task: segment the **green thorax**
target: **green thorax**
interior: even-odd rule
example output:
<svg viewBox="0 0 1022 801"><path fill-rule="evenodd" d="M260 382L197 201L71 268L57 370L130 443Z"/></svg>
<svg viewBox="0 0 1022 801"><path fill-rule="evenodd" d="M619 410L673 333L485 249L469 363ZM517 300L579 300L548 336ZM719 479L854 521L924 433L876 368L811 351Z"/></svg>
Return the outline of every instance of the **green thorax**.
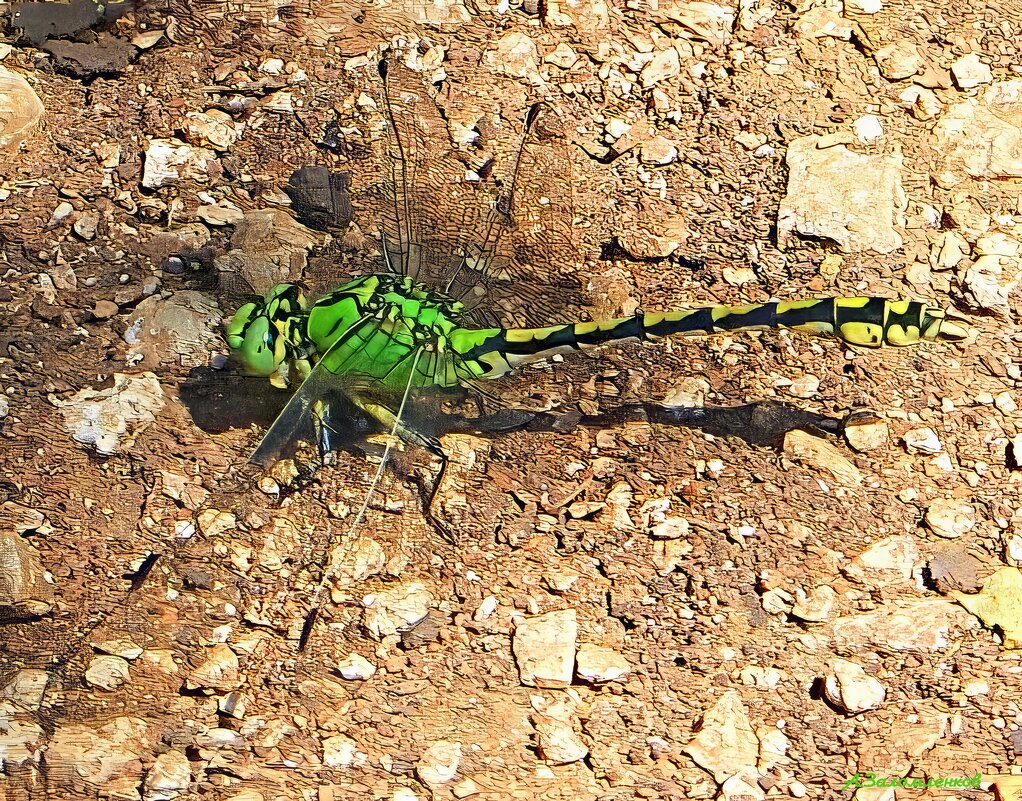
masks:
<svg viewBox="0 0 1022 801"><path fill-rule="evenodd" d="M308 308L305 329L309 349L320 356L324 368L335 374L355 376L375 382L395 391L403 391L410 382L413 387L437 386L452 387L473 376L452 351L451 338L459 339L458 321L467 310L460 302L430 291L407 276L376 274L353 280L319 299Z"/></svg>

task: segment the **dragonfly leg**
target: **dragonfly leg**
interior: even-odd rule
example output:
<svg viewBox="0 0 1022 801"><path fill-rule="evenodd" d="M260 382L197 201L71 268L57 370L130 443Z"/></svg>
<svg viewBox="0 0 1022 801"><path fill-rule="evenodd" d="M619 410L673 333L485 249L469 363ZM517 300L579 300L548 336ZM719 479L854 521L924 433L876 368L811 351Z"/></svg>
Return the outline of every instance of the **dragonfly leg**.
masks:
<svg viewBox="0 0 1022 801"><path fill-rule="evenodd" d="M325 465L334 463L336 459L334 453L340 445L339 438L341 433L330 423L330 407L321 400L317 400L313 405L312 418L321 461Z"/></svg>
<svg viewBox="0 0 1022 801"><path fill-rule="evenodd" d="M434 503L445 478L450 459L443 450L439 448L434 452L440 459L440 467L433 479L427 492L424 492L422 500L426 519L445 540L453 545L457 544L457 537L447 524L433 511ZM421 484L420 491L425 489Z"/></svg>

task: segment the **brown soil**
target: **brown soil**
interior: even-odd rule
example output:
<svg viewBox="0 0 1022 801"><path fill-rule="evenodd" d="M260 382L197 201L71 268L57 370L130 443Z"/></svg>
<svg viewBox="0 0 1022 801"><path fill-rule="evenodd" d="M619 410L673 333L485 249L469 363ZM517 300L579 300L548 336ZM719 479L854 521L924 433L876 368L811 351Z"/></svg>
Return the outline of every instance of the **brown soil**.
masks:
<svg viewBox="0 0 1022 801"><path fill-rule="evenodd" d="M0 686L26 668L51 674L41 705L14 716L39 728L28 759L0 758L0 796L7 798L157 798L153 766L160 754L185 754L192 778L179 799L317 799L437 797L583 799L730 797L684 749L722 694L737 689L758 739L780 729L790 742L786 754L761 768L757 791L771 797L847 798L841 786L853 774L944 776L1008 774L1021 754L1017 655L963 613L945 645L931 650L841 641L835 620L969 592L1000 567L1019 528L1017 465L1009 451L1019 423L985 398L1018 391L1019 328L969 307L954 276L924 293L904 277L907 265L926 260L932 234L916 225L918 203L953 210L978 202L987 215L1018 213L1018 183L969 181L952 193L930 184L931 125L909 116L896 99L904 86L878 75L869 49L903 36L925 47L939 70L973 50L1003 79L1018 70L1018 10L889 2L877 15L849 15L861 28L853 39L797 37L798 13L785 6L713 44L639 3L490 7L461 5L359 9L341 4L187 3L170 0L128 13L110 26L122 40L156 29L167 33L122 68L79 75L15 37L2 65L29 77L46 110L40 129L0 166L0 390L11 410L0 422L0 529L28 542L47 572L49 612L0 625ZM376 467L354 452L288 483L279 495L259 491L261 472L245 464L260 430L203 431L177 398L193 367L210 363L216 347L132 364L125 335L155 276L161 293L213 290L209 270L171 275L157 236L199 220L200 192L249 211L282 205L281 188L297 167L313 163L358 173L371 136L350 131L339 151L316 146L330 119L353 120L370 71L348 64L402 34L445 47L447 76L438 103L506 126L479 125L487 148L507 154L528 103L543 101L564 155L577 266L559 267L599 313L616 313L633 301L648 309L834 294L928 295L970 313L976 336L964 344L863 351L829 340L775 332L630 346L568 360L567 369L508 379L506 393L612 406L615 394L659 400L690 375L706 378L710 403L778 399L830 415L868 407L890 424L889 441L867 454L835 445L862 473L862 484L844 486L811 460L679 428L639 423L444 441L453 462L435 503L458 541L448 544L425 519L416 480L431 464L421 451L401 453L358 533L369 569L336 582L306 651L297 642L327 546L353 542L348 529ZM904 247L890 254L850 253L832 283L819 270L833 243L796 240L779 251L773 229L786 184L785 147L794 137L843 131L866 112L880 116L888 138L867 152L901 147L911 205ZM519 616L576 609L581 641L609 646L627 659L631 673L621 681L545 690L522 685L511 643ZM58 404L146 368L157 375L167 403L128 449L104 457L72 440ZM143 155L152 140L179 136L188 114L220 106L244 98L244 132L200 179L142 188ZM366 624L368 597L417 583L429 590L430 615L408 631L375 637ZM862 665L887 691L881 708L850 715L819 690L839 656ZM564 699L587 757L553 765L537 747L536 708ZM678 160L661 167L641 162L640 149L608 153L601 134L611 117L651 127L678 146ZM882 539L906 534L917 546L913 578L856 574L852 559ZM639 260L611 245L639 224L684 224L686 244L670 257ZM662 498L691 526L673 570L657 571L662 548L643 521L643 505ZM567 44L580 56L576 66L538 65L545 79L486 56L513 32L531 37L542 57ZM680 44L680 73L644 89L620 55L662 48L665 35ZM825 586L835 590L835 606L820 622L764 610L764 594L778 588L797 597ZM136 644L126 684L106 691L85 680L91 661L114 640ZM926 508L944 497L973 507L976 525L951 543L922 524ZM454 781L427 788L427 748L441 741L462 744ZM905 447L901 435L924 426L937 432L951 469ZM348 765L324 765L323 740L343 734L358 746ZM237 657L237 673L193 675L224 642ZM345 681L337 665L355 652L378 668L366 681ZM934 582L926 565L951 548L951 582ZM821 380L811 398L794 398L785 387L809 373ZM755 687L749 667L780 671L776 687ZM743 286L724 278L727 266L753 267L755 278ZM754 157L740 133L759 134L773 149ZM213 228L210 253L225 252L230 226ZM98 221L94 238L72 226L90 214ZM257 68L272 57L286 65L279 76ZM227 698L244 700L244 712L226 715ZM491 594L499 603L488 617L476 612ZM149 555L157 555L145 579L132 581ZM62 201L74 207L67 219L51 221ZM293 95L294 111L276 109L284 91ZM784 57L781 75L763 68Z"/></svg>

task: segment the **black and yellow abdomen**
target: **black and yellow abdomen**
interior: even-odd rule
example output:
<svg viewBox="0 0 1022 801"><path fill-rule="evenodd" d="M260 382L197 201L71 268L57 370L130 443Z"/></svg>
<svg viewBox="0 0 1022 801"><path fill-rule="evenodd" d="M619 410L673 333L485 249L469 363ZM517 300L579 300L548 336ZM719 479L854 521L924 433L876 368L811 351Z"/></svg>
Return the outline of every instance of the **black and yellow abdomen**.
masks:
<svg viewBox="0 0 1022 801"><path fill-rule="evenodd" d="M967 331L959 325L946 319L944 311L921 302L867 297L848 297L733 306L712 306L661 313L638 313L633 316L602 321L568 324L532 329L494 329L458 330L452 340L453 347L467 363L481 368L476 377L498 377L522 364L554 354L631 339L646 340L675 335L702 335L722 332L783 327L815 334L832 334L851 344L870 347L911 345L926 340L959 340L967 337Z"/></svg>

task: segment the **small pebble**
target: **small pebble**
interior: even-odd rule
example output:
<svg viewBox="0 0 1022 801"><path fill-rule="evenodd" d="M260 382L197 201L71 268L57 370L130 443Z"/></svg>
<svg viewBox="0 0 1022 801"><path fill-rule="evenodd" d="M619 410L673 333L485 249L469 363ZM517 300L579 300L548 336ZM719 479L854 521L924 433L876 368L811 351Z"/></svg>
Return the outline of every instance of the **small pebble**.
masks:
<svg viewBox="0 0 1022 801"><path fill-rule="evenodd" d="M824 693L830 701L852 715L879 707L885 699L886 691L880 681L866 674L865 670L859 665L844 659L837 659L834 664L833 674L826 677L824 685Z"/></svg>
<svg viewBox="0 0 1022 801"><path fill-rule="evenodd" d="M932 428L925 427L910 430L905 433L903 440L908 449L929 453L939 453L943 451L943 447L936 433Z"/></svg>
<svg viewBox="0 0 1022 801"><path fill-rule="evenodd" d="M92 311L93 317L99 320L111 318L119 313L119 307L111 301L105 300L100 300L95 305Z"/></svg>
<svg viewBox="0 0 1022 801"><path fill-rule="evenodd" d="M109 655L101 655L92 659L85 673L85 680L90 686L100 689L110 691L114 690L130 680L129 665L127 661L121 657Z"/></svg>
<svg viewBox="0 0 1022 801"><path fill-rule="evenodd" d="M436 741L422 755L415 769L417 775L422 782L431 788L436 788L452 781L456 776L462 753L462 744L458 742Z"/></svg>
<svg viewBox="0 0 1022 801"><path fill-rule="evenodd" d="M951 65L950 70L956 84L960 89L974 88L980 85L993 82L993 75L990 66L980 60L979 56L973 52L960 58Z"/></svg>
<svg viewBox="0 0 1022 801"><path fill-rule="evenodd" d="M353 653L338 663L337 668L343 678L350 681L362 681L367 680L375 674L376 668L372 663L357 653Z"/></svg>
<svg viewBox="0 0 1022 801"><path fill-rule="evenodd" d="M1011 393L1005 391L995 396L993 403L996 408L1004 415L1012 415L1018 411L1018 406Z"/></svg>
<svg viewBox="0 0 1022 801"><path fill-rule="evenodd" d="M883 421L878 421L859 424L850 424L845 427L844 436L850 447L861 452L877 450L886 446L890 439L890 432L888 424Z"/></svg>
<svg viewBox="0 0 1022 801"><path fill-rule="evenodd" d="M873 142L877 140L883 136L884 130L880 119L874 115L864 115L853 122L852 127L858 141L865 144Z"/></svg>
<svg viewBox="0 0 1022 801"><path fill-rule="evenodd" d="M94 213L84 213L73 223L73 230L82 240L90 241L95 238L99 221L98 215Z"/></svg>
<svg viewBox="0 0 1022 801"><path fill-rule="evenodd" d="M932 531L939 536L950 539L958 538L972 529L976 521L976 513L974 507L970 504L956 499L938 499L931 504L925 513L925 522Z"/></svg>

